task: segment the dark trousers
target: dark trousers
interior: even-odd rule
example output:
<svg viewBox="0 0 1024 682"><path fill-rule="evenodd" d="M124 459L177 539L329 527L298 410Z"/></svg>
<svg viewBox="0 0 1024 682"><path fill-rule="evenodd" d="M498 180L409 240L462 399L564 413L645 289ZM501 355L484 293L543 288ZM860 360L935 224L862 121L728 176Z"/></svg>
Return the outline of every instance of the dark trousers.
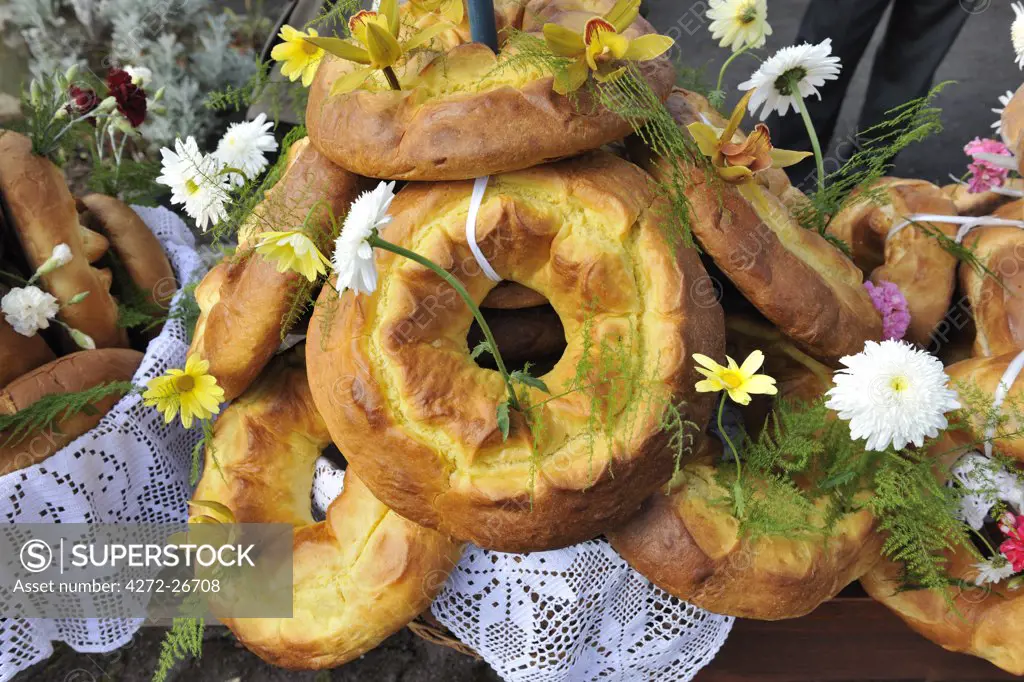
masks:
<svg viewBox="0 0 1024 682"><path fill-rule="evenodd" d="M809 98L807 104L824 152L828 149L839 117L841 107L858 64L887 7L892 4L892 14L873 64L865 101L859 117L858 130L862 131L883 121L887 111L910 100L926 95L931 87L936 70L957 36L970 12L972 0L811 0L804 15L795 44L806 42L816 44L831 36L834 54L842 59L842 70L837 81L826 82L819 90L823 99ZM777 120L775 145L787 149L810 150L810 143L801 116L792 113ZM814 163L803 162L794 176L802 176Z"/></svg>

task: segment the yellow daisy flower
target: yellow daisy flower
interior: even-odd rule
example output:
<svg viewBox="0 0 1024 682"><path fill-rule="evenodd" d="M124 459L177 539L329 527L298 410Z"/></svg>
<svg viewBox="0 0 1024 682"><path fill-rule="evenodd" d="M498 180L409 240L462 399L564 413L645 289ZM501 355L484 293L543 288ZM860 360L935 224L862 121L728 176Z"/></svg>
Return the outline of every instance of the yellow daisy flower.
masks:
<svg viewBox="0 0 1024 682"><path fill-rule="evenodd" d="M143 394L145 405L155 407L163 413L166 423L170 423L180 413L181 422L185 428L191 428L194 419L204 420L219 412L220 403L224 400L224 391L217 383L216 378L208 374L209 363L192 354L187 360L185 369L171 369L164 375L150 380L147 384L147 389Z"/></svg>
<svg viewBox="0 0 1024 682"><path fill-rule="evenodd" d="M707 378L696 383L695 387L698 392L710 392L727 391L730 398L739 405L746 405L750 403L752 394L776 395L777 391L774 377L756 373L763 363L766 356L757 349L749 355L740 367L731 357L727 356L727 366L722 366L707 356L697 353L693 354L693 358L700 366L695 370Z"/></svg>
<svg viewBox="0 0 1024 682"><path fill-rule="evenodd" d="M320 251L312 240L301 231L294 230L290 231L269 231L262 234L262 238L256 248L256 252L275 263L277 271L281 273L291 270L299 273L306 277L310 282L314 282L318 276L326 274L330 262Z"/></svg>
<svg viewBox="0 0 1024 682"><path fill-rule="evenodd" d="M283 25L278 36L285 42L275 45L271 53L271 58L276 61L282 62L281 73L292 81L296 80L301 77L303 86L309 87L324 55L323 49L304 39L319 36L318 32L311 28L308 32L300 31L288 25Z"/></svg>

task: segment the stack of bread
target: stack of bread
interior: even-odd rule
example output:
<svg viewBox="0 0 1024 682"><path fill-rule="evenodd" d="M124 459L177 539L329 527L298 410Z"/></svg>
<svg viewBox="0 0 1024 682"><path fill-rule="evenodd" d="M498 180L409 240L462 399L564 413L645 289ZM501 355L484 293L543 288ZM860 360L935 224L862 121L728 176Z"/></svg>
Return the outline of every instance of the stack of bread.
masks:
<svg viewBox="0 0 1024 682"><path fill-rule="evenodd" d="M340 666L372 648L428 608L467 543L502 552L553 550L604 535L636 570L673 595L717 613L764 619L803 616L875 567L884 540L867 510L848 513L826 539L746 538L714 474L723 461L717 437L705 434L716 397L696 392L695 353L720 359L755 347L785 350L769 357L782 394L806 400L821 398L840 359L882 338L883 326L864 281L897 283L912 314L907 339L926 346L949 309L956 285L956 260L923 230L893 228L910 213L957 215L956 200L926 181L885 179L872 189L888 201L864 201L832 218L828 236L851 245L849 258L822 234L802 228L790 210L806 199L777 168L761 172L743 187L722 182L697 161L683 160L690 229L699 249L673 241L668 225L674 209L661 184L680 169L648 149L626 121L581 89L574 97L557 93L552 75L525 68L495 68L506 55L470 41L467 20L435 35L432 48L394 66L401 91L370 78L354 89L336 87L363 66L327 54L313 79L306 116L309 136L291 147L284 171L242 230L238 252L210 271L196 291L201 314L190 352L205 360L231 403L217 420L192 514L205 521L212 502L235 522L285 522L295 526L294 614L291 618L226 620L241 642L269 662L296 669ZM391 252L376 251L377 288L367 295L323 285L310 318L284 329L300 274L277 269L254 250L261 232L309 225L326 244L357 194L380 180L402 181L380 237L442 265L485 311L506 361L542 367L541 387L523 387L529 409L512 412L504 428L495 413L507 390L501 376L472 355L475 319L463 300L431 270ZM545 23L581 32L588 21L622 7L613 0L496 0L496 21L501 34L540 34ZM987 356L1019 349L1015 302L962 268L961 281L979 323L974 353ZM702 96L676 87L667 57L637 63L637 71L683 129L695 120L726 125ZM315 458L333 442L346 461L345 489L318 523L309 514L309 494ZM670 408L695 428L694 446L681 456L666 425ZM401 6L398 31L418 30L441 20L412 1ZM631 39L654 32L634 8L613 27ZM979 249L1000 252L1014 236L978 231ZM307 334L305 345L274 355L285 332ZM983 645L965 649L1015 668ZM953 236L956 227L938 222L927 231Z"/></svg>
<svg viewBox="0 0 1024 682"><path fill-rule="evenodd" d="M38 277L32 285L56 299L58 323L39 329L15 329L7 320L8 309L0 321L0 415L12 415L48 396L80 392L114 382L129 382L141 363L148 336L132 333L119 323L119 299L140 302L152 311L166 311L177 286L172 268L157 238L136 213L117 198L98 194L73 197L60 170L46 158L33 154L31 140L18 133L0 129L0 272L0 296L26 283L59 248L66 249L65 262ZM29 438L0 431L0 476L44 460L95 426L121 395L111 393L87 410L79 411L53 423L45 438ZM81 333L76 339L67 331L71 329Z"/></svg>

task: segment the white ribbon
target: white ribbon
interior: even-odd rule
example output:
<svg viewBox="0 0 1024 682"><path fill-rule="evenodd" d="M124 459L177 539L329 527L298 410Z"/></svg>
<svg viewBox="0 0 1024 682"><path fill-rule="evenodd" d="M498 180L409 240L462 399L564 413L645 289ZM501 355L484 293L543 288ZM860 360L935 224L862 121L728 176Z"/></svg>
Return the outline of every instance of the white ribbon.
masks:
<svg viewBox="0 0 1024 682"><path fill-rule="evenodd" d="M1004 372L995 391L992 406L994 413L999 411L1010 389L1024 367L1024 350L1017 355ZM996 424L992 424L986 427L984 448L986 457L991 457L993 449L992 443L996 430Z"/></svg>
<svg viewBox="0 0 1024 682"><path fill-rule="evenodd" d="M886 241L909 225L920 221L949 223L961 225L955 237L956 244L960 244L970 231L976 227L983 225L988 226L1008 226L1020 228L1024 228L1024 221L985 216L972 217L968 216L955 216L919 213L907 216L900 222L894 225L886 235Z"/></svg>
<svg viewBox="0 0 1024 682"><path fill-rule="evenodd" d="M471 251L484 274L493 281L500 282L503 278L496 273L483 254L477 242L476 233L476 225L477 217L489 180L489 176L485 176L475 179L466 224L466 238Z"/></svg>
<svg viewBox="0 0 1024 682"><path fill-rule="evenodd" d="M985 161L997 167L1005 170L1014 171L1018 170L1017 158L1013 155L1007 155L984 152L979 152L972 155L974 159Z"/></svg>

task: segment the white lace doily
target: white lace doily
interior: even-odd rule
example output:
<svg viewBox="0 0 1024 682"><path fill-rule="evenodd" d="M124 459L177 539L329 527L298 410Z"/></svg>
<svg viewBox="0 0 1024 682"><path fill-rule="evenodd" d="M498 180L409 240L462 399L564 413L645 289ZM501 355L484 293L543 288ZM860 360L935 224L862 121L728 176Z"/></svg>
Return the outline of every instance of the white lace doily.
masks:
<svg viewBox="0 0 1024 682"><path fill-rule="evenodd" d="M37 465L0 477L0 523L88 522L93 523L173 523L185 519L189 488L190 452L200 436L199 430L185 431L178 422L166 426L157 410L144 407L138 394L120 400L94 429ZM53 652L51 641L63 641L79 652L107 652L129 643L141 620L24 620L0 619L0 682L12 679L17 672L47 658ZM193 236L180 219L167 209L134 207L161 242L180 284L200 275L203 269ZM170 320L149 345L133 381L137 386L173 367L184 365L188 344L181 320ZM181 295L180 288L171 305L176 305Z"/></svg>
<svg viewBox="0 0 1024 682"><path fill-rule="evenodd" d="M667 594L631 568L602 538L557 551L514 554L494 552L470 546L432 606L432 614L462 642L472 648L507 682L576 682L640 680L686 682L713 659L731 630L734 618L713 614ZM344 474L323 457L317 463L313 494L314 509L321 514L341 490Z"/></svg>

